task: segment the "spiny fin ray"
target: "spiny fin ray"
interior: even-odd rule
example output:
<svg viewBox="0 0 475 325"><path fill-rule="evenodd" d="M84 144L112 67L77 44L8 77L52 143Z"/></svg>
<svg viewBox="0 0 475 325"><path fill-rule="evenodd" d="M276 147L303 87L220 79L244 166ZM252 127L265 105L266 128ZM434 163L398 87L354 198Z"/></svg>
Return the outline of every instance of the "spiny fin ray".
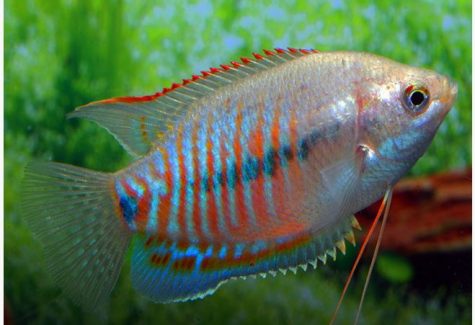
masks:
<svg viewBox="0 0 475 325"><path fill-rule="evenodd" d="M331 255L335 246L340 244L347 233L351 231L351 218L344 218L339 225L317 236L310 236L306 235L291 239L285 239L269 244L265 242L259 242L243 244L214 245L187 245L171 242L162 241L155 237L148 238L137 236L134 245L134 251L132 261L132 278L133 286L140 292L155 301L164 302L186 301L201 298L212 293L223 283L231 279L237 279L258 275L264 277L268 274L274 276L279 272L284 274L289 270L295 274L299 267L305 270L309 264L315 268L319 259L325 264L327 255Z"/></svg>
<svg viewBox="0 0 475 325"><path fill-rule="evenodd" d="M219 68L212 68L208 71L202 71L200 75L193 75L191 79L185 80L180 84L174 83L170 88L166 88L152 95L132 97L119 97L98 101L79 107L67 116L74 118L84 118L94 121L109 131L119 142L129 152L134 156L141 156L145 154L162 141L168 130L174 126L187 113L194 102L222 87L260 72L305 55L318 52L314 50L297 50L288 48L288 50L277 49L273 51L265 51L264 55L254 54L254 58L242 58L242 63L233 62L229 65L223 65Z"/></svg>

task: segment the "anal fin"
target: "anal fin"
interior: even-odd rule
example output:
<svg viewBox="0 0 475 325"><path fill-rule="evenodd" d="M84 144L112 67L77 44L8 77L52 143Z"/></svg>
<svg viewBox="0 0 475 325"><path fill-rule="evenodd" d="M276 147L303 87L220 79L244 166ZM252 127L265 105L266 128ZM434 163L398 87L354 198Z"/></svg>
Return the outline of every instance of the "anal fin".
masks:
<svg viewBox="0 0 475 325"><path fill-rule="evenodd" d="M298 266L305 269L308 264L316 267L317 259L325 262L327 254L332 255L336 243L352 232L351 218L344 218L337 226L320 234L304 234L300 236L291 238L282 238L271 243L263 241L243 244L209 245L185 245L168 241L161 241L154 237L137 236L134 241L134 249L132 261L132 278L133 286L141 293L158 302L171 302L191 300L203 297L212 293L223 283L231 279L268 274L275 275L279 270L282 274L289 269L295 272Z"/></svg>

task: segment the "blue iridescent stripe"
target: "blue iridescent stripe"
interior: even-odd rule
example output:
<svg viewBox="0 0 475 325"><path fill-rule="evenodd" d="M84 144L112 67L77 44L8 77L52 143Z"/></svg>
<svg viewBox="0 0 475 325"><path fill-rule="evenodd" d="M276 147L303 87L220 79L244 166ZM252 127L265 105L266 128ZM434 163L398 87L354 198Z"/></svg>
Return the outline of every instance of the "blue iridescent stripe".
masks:
<svg viewBox="0 0 475 325"><path fill-rule="evenodd" d="M241 155L242 167L241 165L242 182L241 182L243 189L246 208L249 219L252 226L256 226L257 222L252 198L251 184L250 179L251 173L256 173L256 167L248 163L249 162L254 161L249 159L249 153L248 146L250 139L250 134L251 130L255 128L256 120L251 116L247 115L242 117L241 133L240 137L241 151Z"/></svg>
<svg viewBox="0 0 475 325"><path fill-rule="evenodd" d="M190 239L195 240L196 238L196 231L197 231L194 227L193 217L194 199L194 184L195 180L194 175L194 164L192 136L192 131L188 129L188 132L183 132L182 141L182 153L185 165L186 174L184 178L186 180L185 185L185 221L186 225L187 233Z"/></svg>
<svg viewBox="0 0 475 325"><path fill-rule="evenodd" d="M152 165L149 167L156 169L153 173L149 170L145 173L146 177L147 185L151 192L151 204L149 213L149 217L146 230L149 232L147 233L156 234L158 231L158 208L160 205L160 197L167 195L169 190L166 183L163 179L159 178L165 174L165 168L162 153L158 150L152 157ZM152 179L151 175L156 175L156 177Z"/></svg>
<svg viewBox="0 0 475 325"><path fill-rule="evenodd" d="M167 227L167 231L169 235L173 237L178 235L180 230L177 218L180 205L180 194L181 184L179 163L178 158L177 147L177 143L178 139L176 139L168 145L169 155L169 161L172 174L172 191L171 206L169 220Z"/></svg>
<svg viewBox="0 0 475 325"><path fill-rule="evenodd" d="M160 150L156 150L154 154L153 154L151 158L153 162L153 165L156 170L159 174L163 175L165 172L165 166L163 156Z"/></svg>
<svg viewBox="0 0 475 325"><path fill-rule="evenodd" d="M289 160L291 160L291 156L292 154L290 146L290 139L289 118L289 114L288 110L286 106L286 102L283 102L285 106L280 108L279 127L279 149L278 153L282 172L284 179L284 188L285 192L289 192L290 190L289 169L288 171Z"/></svg>
<svg viewBox="0 0 475 325"><path fill-rule="evenodd" d="M138 229L135 222L135 216L137 212L137 202L136 198L130 197L126 192L123 186L118 179L115 184L115 187L119 200L120 207L122 211L123 217L131 230L134 231Z"/></svg>
<svg viewBox="0 0 475 325"><path fill-rule="evenodd" d="M208 182L207 158L208 153L207 151L208 123L202 123L198 133L197 146L199 151L198 156L199 171L200 171L199 177L202 183L204 182ZM210 232L209 225L207 203L208 205L208 196L206 186L200 183L199 190L199 203L202 231L205 237L211 239L212 236ZM205 118L202 120L207 121L207 119Z"/></svg>
<svg viewBox="0 0 475 325"><path fill-rule="evenodd" d="M137 193L137 197L140 198L142 197L144 193L144 189L142 185L137 183L134 177L135 176L127 176L125 179L125 180L132 190L136 192Z"/></svg>
<svg viewBox="0 0 475 325"><path fill-rule="evenodd" d="M234 226L237 226L236 199L235 190L236 172L236 163L235 165L236 158L233 145L237 130L236 129L236 123L237 113L236 109L233 109L231 114L227 116L228 123L224 129L224 133L226 134L225 140L225 148L227 152L226 163L226 175L227 185L224 189L228 191L228 205L230 213L231 224Z"/></svg>
<svg viewBox="0 0 475 325"><path fill-rule="evenodd" d="M263 124L264 146L263 150L264 154L263 160L264 178L264 191L266 200L267 210L270 216L276 216L276 214L273 197L273 191L272 176L274 175L276 167L276 152L272 145L271 130L273 122L275 108L270 106L267 103L263 116L264 123ZM272 105L274 103L269 103Z"/></svg>
<svg viewBox="0 0 475 325"><path fill-rule="evenodd" d="M221 152L220 152L222 136L220 126L215 126L211 134L212 150L213 163L214 169L212 181L214 192L214 198L217 209L218 217L218 228L223 235L226 235L228 232L225 221L223 205L223 200L222 193L223 187L219 184L223 182L218 179L223 177L221 173L223 167L221 161L220 156Z"/></svg>

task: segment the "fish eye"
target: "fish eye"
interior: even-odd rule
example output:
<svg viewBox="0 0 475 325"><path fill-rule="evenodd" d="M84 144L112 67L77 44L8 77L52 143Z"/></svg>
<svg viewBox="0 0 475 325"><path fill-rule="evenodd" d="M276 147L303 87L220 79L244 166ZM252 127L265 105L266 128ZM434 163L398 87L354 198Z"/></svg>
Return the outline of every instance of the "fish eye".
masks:
<svg viewBox="0 0 475 325"><path fill-rule="evenodd" d="M403 97L404 97L404 102L405 106L410 112L418 114L422 113L427 108L429 100L429 92L425 87L421 87L416 85L410 85L405 89Z"/></svg>

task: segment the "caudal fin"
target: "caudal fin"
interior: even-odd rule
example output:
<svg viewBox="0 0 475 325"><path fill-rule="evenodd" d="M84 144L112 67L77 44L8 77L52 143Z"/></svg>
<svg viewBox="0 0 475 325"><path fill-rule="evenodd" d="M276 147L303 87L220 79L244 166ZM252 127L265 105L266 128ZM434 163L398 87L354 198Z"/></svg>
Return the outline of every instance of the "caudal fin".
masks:
<svg viewBox="0 0 475 325"><path fill-rule="evenodd" d="M115 215L111 192L112 175L63 164L50 162L46 163L36 162L27 166L24 178L24 187L22 207L24 215L33 232L43 245L48 268L56 281L70 297L88 310L93 310L106 303L120 273L124 255L130 240L131 234Z"/></svg>

